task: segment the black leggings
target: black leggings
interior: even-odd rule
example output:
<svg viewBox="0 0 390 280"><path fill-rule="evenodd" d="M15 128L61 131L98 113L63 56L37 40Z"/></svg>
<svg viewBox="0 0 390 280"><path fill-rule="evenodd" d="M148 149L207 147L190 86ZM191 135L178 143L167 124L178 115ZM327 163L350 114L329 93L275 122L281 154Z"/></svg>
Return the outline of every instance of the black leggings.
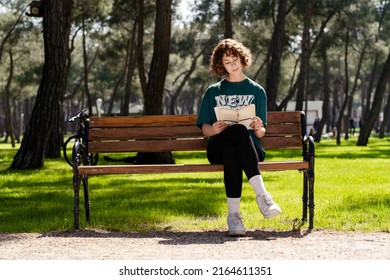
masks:
<svg viewBox="0 0 390 280"><path fill-rule="evenodd" d="M242 125L234 125L227 128L217 135L208 143L207 150L207 158L211 164L224 164L224 180L226 195L231 198L237 198L241 197L243 176L242 171L244 171L248 179L260 174L258 163L259 163L259 158L262 162L261 154L259 148L255 146L246 127Z"/></svg>

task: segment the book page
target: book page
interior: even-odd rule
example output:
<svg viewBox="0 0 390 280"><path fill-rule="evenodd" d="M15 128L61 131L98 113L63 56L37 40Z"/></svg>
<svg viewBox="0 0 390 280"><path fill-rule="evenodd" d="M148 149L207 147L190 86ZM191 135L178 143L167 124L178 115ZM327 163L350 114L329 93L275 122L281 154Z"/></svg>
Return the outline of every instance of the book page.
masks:
<svg viewBox="0 0 390 280"><path fill-rule="evenodd" d="M255 116L255 106L256 105L252 104L238 109L233 108L217 107L214 108L216 115L218 121L222 120L223 121L229 125L231 125L239 123L245 125L249 130L250 128L251 118Z"/></svg>
<svg viewBox="0 0 390 280"><path fill-rule="evenodd" d="M214 107L217 119L219 121L221 120L230 125L237 124L238 122L238 112L236 109L232 109L220 107Z"/></svg>
<svg viewBox="0 0 390 280"><path fill-rule="evenodd" d="M252 104L238 110L238 123L245 125L249 130L250 128L249 126L252 121L251 119L254 117L255 117L255 106L256 105Z"/></svg>

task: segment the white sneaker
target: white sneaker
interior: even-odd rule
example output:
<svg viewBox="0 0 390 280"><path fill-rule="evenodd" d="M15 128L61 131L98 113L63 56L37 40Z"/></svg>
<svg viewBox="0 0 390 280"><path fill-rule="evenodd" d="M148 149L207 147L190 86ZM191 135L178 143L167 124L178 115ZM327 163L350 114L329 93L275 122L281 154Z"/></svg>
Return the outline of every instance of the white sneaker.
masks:
<svg viewBox="0 0 390 280"><path fill-rule="evenodd" d="M237 213L232 213L228 215L227 219L229 235L232 236L244 236L246 233L246 231L243 224L241 216Z"/></svg>
<svg viewBox="0 0 390 280"><path fill-rule="evenodd" d="M263 216L267 219L272 218L282 213L282 212L279 206L272 200L272 196L267 192L256 197L256 201L261 212Z"/></svg>

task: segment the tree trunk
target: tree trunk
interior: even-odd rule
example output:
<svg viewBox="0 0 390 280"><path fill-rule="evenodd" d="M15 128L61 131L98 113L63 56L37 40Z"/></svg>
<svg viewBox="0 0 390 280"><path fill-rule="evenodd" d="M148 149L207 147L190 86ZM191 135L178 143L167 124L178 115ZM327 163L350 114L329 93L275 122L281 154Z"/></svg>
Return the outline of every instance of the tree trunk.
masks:
<svg viewBox="0 0 390 280"><path fill-rule="evenodd" d="M368 117L370 110L372 96L372 92L374 87L374 82L376 78L378 69L378 53L376 52L372 69L369 80L368 87L366 91L366 97L363 103L363 110L362 114L364 122L365 122Z"/></svg>
<svg viewBox="0 0 390 280"><path fill-rule="evenodd" d="M13 125L14 129L15 141L18 143L20 143L20 138L23 133L22 129L23 127L21 120L21 107L19 103L17 101L15 97L12 99L13 115Z"/></svg>
<svg viewBox="0 0 390 280"><path fill-rule="evenodd" d="M323 95L322 113L322 117L320 121L319 122L314 138L315 142L320 142L321 139L324 126L326 125L328 121L329 109L330 93L329 78L329 67L328 63L327 50L325 46L321 51L323 66L322 64L323 72L323 89L324 97Z"/></svg>
<svg viewBox="0 0 390 280"><path fill-rule="evenodd" d="M149 73L145 91L144 94L144 115L158 115L162 114L162 102L165 83L169 62L171 35L171 25L172 7L171 9L172 0L157 0L156 5L156 13L155 26L154 41L153 54ZM173 163L173 158L171 153L167 152L168 153L139 153L136 161L138 164L145 163ZM142 46L138 45L138 50ZM140 73L141 77L144 73Z"/></svg>
<svg viewBox="0 0 390 280"><path fill-rule="evenodd" d="M84 88L87 99L88 111L90 116L92 116L92 99L89 88L89 78L88 59L86 41L86 28L85 19L83 15L82 22L83 29L82 30L83 54L83 58L84 76Z"/></svg>
<svg viewBox="0 0 390 280"><path fill-rule="evenodd" d="M355 76L354 83L351 90L349 95L349 99L347 107L346 121L345 123L346 127L344 133L345 137L344 135L345 140L348 140L351 127L350 128L350 123L349 121L351 117L352 113L353 100L356 90L357 92L358 85L360 78L360 74L364 58L366 53L366 49L368 45L369 41L367 40L366 40L359 58L358 66L357 67Z"/></svg>
<svg viewBox="0 0 390 280"><path fill-rule="evenodd" d="M281 62L283 50L283 42L285 34L285 16L286 12L287 0L280 0L278 6L278 12L277 19L272 38L270 46L271 58L269 67L267 72L266 81L266 88L268 108L269 111L277 111L277 99L278 87L280 79L280 74Z"/></svg>
<svg viewBox="0 0 390 280"><path fill-rule="evenodd" d="M41 168L44 163L45 153L51 129L59 128L60 105L61 99L65 90L65 72L67 53L67 42L64 35L68 34L65 26L69 21L66 17L71 15L68 11L64 11L62 5L72 7L71 1L51 0L42 0L42 4L45 8L43 14L43 30L45 59L42 76L39 87L34 107L32 111L31 118L27 126L25 135L20 147L10 167L16 169L34 169Z"/></svg>
<svg viewBox="0 0 390 280"><path fill-rule="evenodd" d="M370 111L371 101L371 94L373 90L374 86L374 82L376 78L378 69L379 51L376 51L375 54L374 61L371 74L368 88L366 92L366 96L365 105L363 101L363 114L362 112L363 119L363 123L366 123L367 119L371 116L368 115L371 113L372 109ZM381 10L381 13L379 17L379 23L377 27L377 35L375 39L375 44L379 42L381 33L387 28L383 28L383 25L386 20L386 14L388 13L389 3L390 2L385 1L383 6Z"/></svg>
<svg viewBox="0 0 390 280"><path fill-rule="evenodd" d="M114 104L118 94L119 90L120 87L126 75L127 69L128 57L129 53L128 55L127 53L122 73L120 75L116 81L114 86L112 94L110 98L109 105L107 110L107 114L108 116L113 115ZM120 114L123 115L123 111L121 107L121 111Z"/></svg>
<svg viewBox="0 0 390 280"><path fill-rule="evenodd" d="M156 17L155 24L154 43L153 54L144 97L145 105L145 115L157 115L162 114L162 101L164 88L169 62L171 35L171 20L172 12L171 8L172 0L157 0L156 7Z"/></svg>
<svg viewBox="0 0 390 280"><path fill-rule="evenodd" d="M136 51L138 70L141 87L142 93L144 97L146 93L146 87L147 81L145 69L143 46L144 30L144 0L138 0L137 13L138 30L137 37L137 46Z"/></svg>
<svg viewBox="0 0 390 280"><path fill-rule="evenodd" d="M385 91L387 83L390 78L390 51L389 53L386 62L384 66L376 87L374 99L372 107L368 115L367 119L364 123L357 142L357 146L365 146L368 144L368 140L370 136L372 128L377 120L380 112L382 101Z"/></svg>
<svg viewBox="0 0 390 280"><path fill-rule="evenodd" d="M301 62L300 73L302 77L298 79L299 83L298 86L296 106L295 110L299 111L303 111L303 102L306 101L307 89L307 80L309 67L310 51L310 35L311 19L313 6L312 4L312 0L306 0L305 3L304 26L303 29L301 49L302 49Z"/></svg>
<svg viewBox="0 0 390 280"><path fill-rule="evenodd" d="M129 111L131 98L132 88L132 82L135 70L137 65L136 64L136 38L137 22L135 19L134 23L134 27L131 36L130 40L129 38L127 61L127 72L125 90L125 95L123 99L123 101L121 105L121 115L125 116L129 116Z"/></svg>
<svg viewBox="0 0 390 280"><path fill-rule="evenodd" d="M12 124L11 101L11 93L10 88L12 81L14 73L14 67L13 54L11 48L9 51L10 64L9 73L9 77L8 77L5 89L5 102L4 106L5 110L5 125L7 136L8 137L10 137L12 147L15 147L15 141L14 128Z"/></svg>
<svg viewBox="0 0 390 280"><path fill-rule="evenodd" d="M225 0L224 3L224 13L225 31L224 38L233 38L233 33L234 35L232 24L232 11L231 0Z"/></svg>
<svg viewBox="0 0 390 280"><path fill-rule="evenodd" d="M380 127L379 134L379 138L382 139L384 138L386 130L386 128L389 122L390 116L390 90L388 93L387 100L384 111L383 121ZM388 86L390 89L390 83L389 81Z"/></svg>
<svg viewBox="0 0 390 280"><path fill-rule="evenodd" d="M45 150L45 158L59 158L61 155L61 148L64 141L64 127L63 118L64 120L63 102L66 90L68 75L70 69L71 63L71 59L69 42L70 38L70 32L72 20L72 13L73 1L62 1L62 10L63 20L62 25L64 45L63 44L65 59L65 64L63 78L63 84L62 90L59 101L60 108L58 116L51 125L50 130L50 134L48 140L47 146Z"/></svg>
<svg viewBox="0 0 390 280"><path fill-rule="evenodd" d="M347 105L349 101L349 79L348 64L348 60L349 36L350 27L349 22L347 26L346 35L344 57L344 62L345 80L344 89L343 91L345 95L344 100L340 109L336 126L337 129L336 142L339 146L341 143L341 134L342 124L345 119L344 112Z"/></svg>

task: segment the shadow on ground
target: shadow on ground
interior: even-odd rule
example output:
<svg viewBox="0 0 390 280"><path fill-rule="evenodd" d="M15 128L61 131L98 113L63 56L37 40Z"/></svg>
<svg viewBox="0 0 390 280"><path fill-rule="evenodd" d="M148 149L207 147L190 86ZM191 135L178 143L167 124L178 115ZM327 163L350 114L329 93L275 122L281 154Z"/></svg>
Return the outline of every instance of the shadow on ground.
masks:
<svg viewBox="0 0 390 280"><path fill-rule="evenodd" d="M75 238L118 238L141 239L147 239L154 238L159 239L158 243L165 245L179 245L202 244L222 244L226 242L242 239L264 241L269 241L287 238L296 238L298 239L303 238L312 232L311 230L273 231L260 231L262 230L247 231L246 236L240 237L229 237L226 231L198 231L178 232L164 231L142 232L116 232L100 230L85 229L81 230L60 232L51 232L40 235L39 238L48 237Z"/></svg>

